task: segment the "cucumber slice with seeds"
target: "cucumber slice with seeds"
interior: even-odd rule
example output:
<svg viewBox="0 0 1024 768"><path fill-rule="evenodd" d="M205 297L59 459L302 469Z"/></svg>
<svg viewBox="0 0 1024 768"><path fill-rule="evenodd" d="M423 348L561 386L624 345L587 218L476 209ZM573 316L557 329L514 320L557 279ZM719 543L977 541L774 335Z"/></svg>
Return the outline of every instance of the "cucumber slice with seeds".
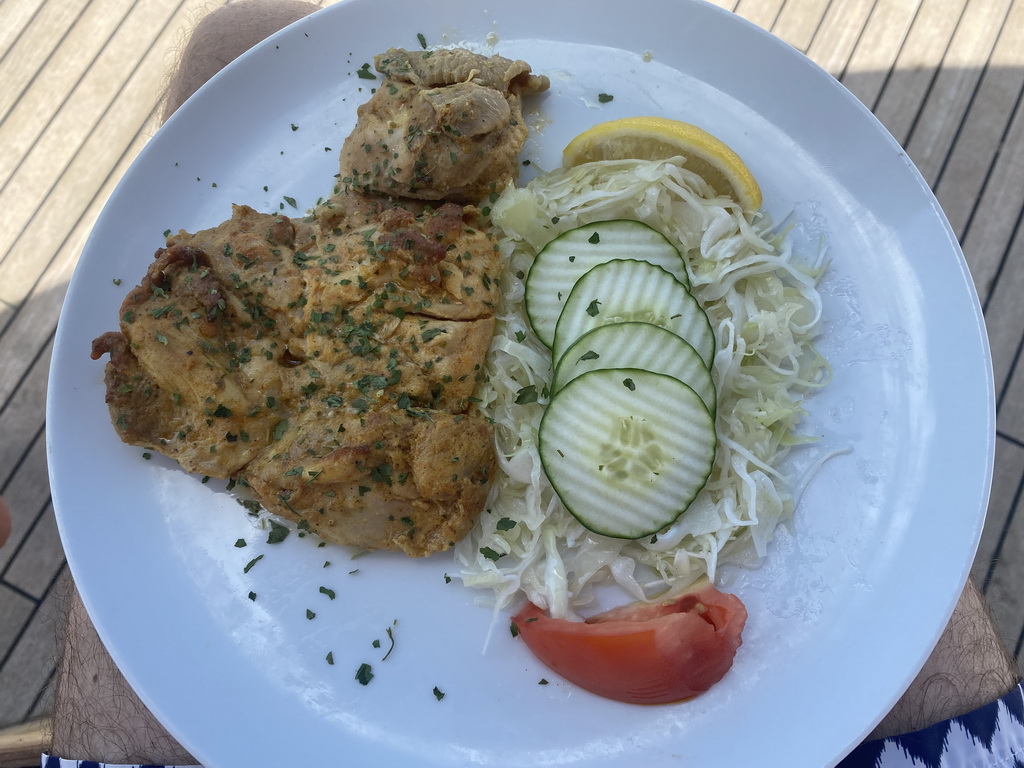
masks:
<svg viewBox="0 0 1024 768"><path fill-rule="evenodd" d="M590 371L574 379L552 397L540 424L539 451L545 473L567 510L591 531L616 538L635 539L655 534L676 520L686 510L706 483L714 461L717 443L714 421L697 392L673 377L642 370L623 368Z"/></svg>
<svg viewBox="0 0 1024 768"><path fill-rule="evenodd" d="M565 303L557 323L552 349L554 363L556 368L566 349L586 332L600 326L627 321L646 322L665 328L688 342L698 353L706 366L710 367L715 351L715 340L708 317L697 301L682 283L661 267L646 262L629 259L621 259L607 262L594 267L577 281Z"/></svg>
<svg viewBox="0 0 1024 768"><path fill-rule="evenodd" d="M525 297L527 313L535 333L548 347L552 345L557 321L565 301L577 280L595 266L613 259L629 258L657 264L672 274L685 286L690 286L684 261L680 253L663 234L641 222L623 219L591 223L563 233L545 246L537 256L527 278Z"/></svg>
<svg viewBox="0 0 1024 768"><path fill-rule="evenodd" d="M584 334L564 352L555 370L551 387L555 393L573 379L591 370L611 368L637 368L671 376L690 386L700 397L713 416L717 406L717 392L710 373L700 356L688 342L664 328L649 323L623 322L598 327Z"/></svg>

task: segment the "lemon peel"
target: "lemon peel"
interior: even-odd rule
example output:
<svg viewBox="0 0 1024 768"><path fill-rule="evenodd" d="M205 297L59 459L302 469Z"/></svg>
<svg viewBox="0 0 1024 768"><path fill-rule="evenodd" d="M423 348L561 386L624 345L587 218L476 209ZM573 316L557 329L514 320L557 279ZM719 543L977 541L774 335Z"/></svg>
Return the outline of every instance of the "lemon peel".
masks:
<svg viewBox="0 0 1024 768"><path fill-rule="evenodd" d="M739 155L718 138L695 125L662 117L639 116L618 119L597 124L574 138L563 151L563 167L570 168L590 161L632 159L647 160L666 160L680 155L683 159L683 167L701 176L717 195L729 197L736 201L745 213L753 213L761 207L762 195L757 181Z"/></svg>

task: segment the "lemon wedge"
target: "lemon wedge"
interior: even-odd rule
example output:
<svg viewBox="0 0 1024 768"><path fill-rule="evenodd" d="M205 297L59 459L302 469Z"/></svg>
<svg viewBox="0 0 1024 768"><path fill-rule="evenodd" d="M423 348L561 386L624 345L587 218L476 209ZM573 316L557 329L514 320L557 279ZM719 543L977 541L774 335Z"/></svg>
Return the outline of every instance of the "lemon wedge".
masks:
<svg viewBox="0 0 1024 768"><path fill-rule="evenodd" d="M762 200L761 190L755 178L740 157L726 144L708 132L692 124L655 116L640 116L619 119L598 124L580 134L567 145L563 152L563 167L569 168L589 161L625 159L658 160L681 156L685 158L683 167L700 175L718 195L727 196L739 203L744 212L752 213L760 208Z"/></svg>

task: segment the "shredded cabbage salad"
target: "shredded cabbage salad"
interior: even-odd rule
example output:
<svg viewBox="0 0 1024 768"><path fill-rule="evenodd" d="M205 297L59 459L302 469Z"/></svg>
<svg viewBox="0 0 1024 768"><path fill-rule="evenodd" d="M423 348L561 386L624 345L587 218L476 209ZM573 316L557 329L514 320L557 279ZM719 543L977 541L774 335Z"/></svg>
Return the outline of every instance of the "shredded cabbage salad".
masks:
<svg viewBox="0 0 1024 768"><path fill-rule="evenodd" d="M679 158L662 161L601 161L543 174L522 188L508 188L494 204L490 215L503 234L500 243L504 266L495 334L488 357L485 382L478 387L479 409L495 423L499 474L479 523L454 551L464 584L491 591L496 612L522 594L556 618L575 618L594 598L594 585L614 582L635 600L649 600L706 576L714 581L718 564L741 554L763 557L777 525L793 513L796 483L779 468L794 447L810 440L799 433L805 396L826 384L831 371L812 343L820 328L822 305L816 285L825 268L823 248L808 261L794 256L788 235L761 212L748 220L732 200L716 196L701 177L683 168ZM719 391L716 425L719 444L711 478L690 508L672 525L647 540L619 540L591 533L566 511L544 475L536 441L552 375L551 353L532 332L524 306L525 278L538 251L558 234L587 223L618 218L638 219L663 232L684 255L694 294L710 317L718 348L710 371Z"/></svg>

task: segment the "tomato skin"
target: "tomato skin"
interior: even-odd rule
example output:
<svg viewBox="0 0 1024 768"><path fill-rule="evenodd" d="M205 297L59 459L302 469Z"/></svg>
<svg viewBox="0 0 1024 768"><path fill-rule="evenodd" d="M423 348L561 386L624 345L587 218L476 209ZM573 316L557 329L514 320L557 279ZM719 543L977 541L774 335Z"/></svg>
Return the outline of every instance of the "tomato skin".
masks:
<svg viewBox="0 0 1024 768"><path fill-rule="evenodd" d="M512 619L519 635L538 659L569 681L603 697L635 704L658 704L682 701L704 692L721 679L731 667L747 616L745 606L736 596L723 593L708 585L659 604L637 603L613 609L580 622L549 618L544 611L529 602Z"/></svg>

